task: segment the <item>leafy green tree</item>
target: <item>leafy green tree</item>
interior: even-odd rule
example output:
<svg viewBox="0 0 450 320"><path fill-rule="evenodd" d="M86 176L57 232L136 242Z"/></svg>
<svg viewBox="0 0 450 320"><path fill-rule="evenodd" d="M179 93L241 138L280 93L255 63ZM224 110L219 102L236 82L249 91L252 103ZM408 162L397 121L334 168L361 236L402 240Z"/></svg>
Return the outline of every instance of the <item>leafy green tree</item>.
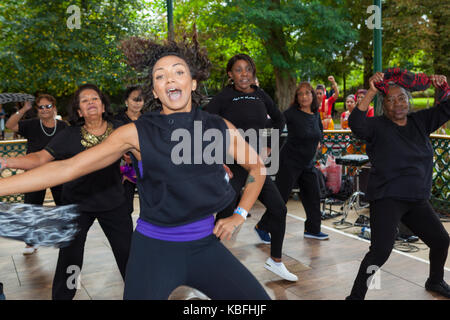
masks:
<svg viewBox="0 0 450 320"><path fill-rule="evenodd" d="M391 0L386 2L385 15L384 34L385 52L387 59L396 61L403 66L420 71L450 76L450 3L445 1L433 0L416 1L408 0L399 0L395 1Z"/></svg>
<svg viewBox="0 0 450 320"><path fill-rule="evenodd" d="M113 0L107 1L96 0L60 1L30 0L18 1L6 0L1 3L2 14L0 20L1 40L0 66L1 90L12 92L19 91L33 93L37 91L44 91L57 96L71 95L78 85L88 82L96 83L103 89L110 93L114 93L122 89L130 75L130 71L125 64L121 53L117 47L118 42L123 38L140 33L141 28L145 28L144 17L139 15L143 8L141 2L136 0L126 1ZM74 13L67 10L72 4L80 8L79 29L73 24Z"/></svg>
<svg viewBox="0 0 450 320"><path fill-rule="evenodd" d="M255 34L260 40L267 56L274 69L276 88L275 96L281 109L287 108L291 102L298 80L305 80L328 76L327 62L332 60L344 50L346 44L356 38L356 32L350 27L348 14L344 9L342 1L323 1L313 0L309 1L253 0L242 0L238 1L228 0L227 5L235 9L226 18L230 27L237 25L245 25L249 32Z"/></svg>
<svg viewBox="0 0 450 320"><path fill-rule="evenodd" d="M265 0L246 0L176 1L174 9L175 33L179 37L192 28L194 23L198 31L200 43L206 46L213 65L209 86L216 90L227 81L225 66L228 59L236 53L247 53L254 58L258 71L258 78L266 90L269 83L275 83L274 93L280 108L285 110L291 102L298 79L311 79L327 76L327 61L332 60L344 50L347 43L355 38L356 34L348 24L348 15L342 5L343 1L331 1ZM161 14L165 8L160 6Z"/></svg>

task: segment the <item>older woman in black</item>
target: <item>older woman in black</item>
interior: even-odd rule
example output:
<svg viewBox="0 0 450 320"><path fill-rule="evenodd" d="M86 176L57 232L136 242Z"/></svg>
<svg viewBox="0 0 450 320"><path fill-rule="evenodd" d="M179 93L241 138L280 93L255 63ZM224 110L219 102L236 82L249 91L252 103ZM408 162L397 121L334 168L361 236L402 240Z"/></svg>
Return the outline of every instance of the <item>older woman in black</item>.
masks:
<svg viewBox="0 0 450 320"><path fill-rule="evenodd" d="M53 96L46 94L40 94L35 101L38 118L29 119L23 120L22 118L28 111L32 110L32 103L29 101L25 102L23 107L11 116L6 123L6 127L14 132L19 134L27 139L27 154L40 151L61 131L68 126L65 122L55 118L57 110L56 100ZM44 202L46 190L41 190L36 192L26 193L24 197L24 203L42 205ZM56 186L50 189L56 205L61 205L62 186ZM27 244L23 251L24 255L33 254L38 248L32 244ZM8 166L7 159L3 168Z"/></svg>
<svg viewBox="0 0 450 320"><path fill-rule="evenodd" d="M227 86L213 98L205 108L208 112L219 115L234 124L236 128L241 129L246 133L252 130L258 134L266 127L267 120L269 115L274 129L282 130L284 126L284 117L273 101L263 90L253 84L256 74L256 68L254 62L247 54L237 54L228 61L226 70L232 84ZM255 228L263 243L271 243L271 256L266 260L265 268L290 281L297 281L298 277L288 271L282 261L282 245L284 240L287 209L284 202L271 178L267 177L258 199L263 203L267 210ZM229 207L218 213L216 219L220 219L231 215L238 199L241 190L248 181L248 173L236 164L228 164L233 176L230 181L236 193L236 197ZM261 155L268 153L261 144L259 136L255 145L251 145L255 150L259 150Z"/></svg>
<svg viewBox="0 0 450 320"><path fill-rule="evenodd" d="M314 167L314 158L317 151L318 145L322 138L323 127L318 110L319 106L318 99L312 86L307 82L301 82L295 93L291 107L284 112L288 131L288 137L280 152L280 169L276 177L276 184L284 201L287 202L295 182L297 182L300 188L300 197L305 210L307 219L305 223L304 237L313 239L324 240L328 239L328 235L321 232L320 189L317 176Z"/></svg>
<svg viewBox="0 0 450 320"><path fill-rule="evenodd" d="M370 201L371 246L362 262L350 295L346 299L364 299L368 288L369 277L386 262L392 250L396 238L398 225L400 220L430 248L430 270L429 277L425 284L426 289L450 298L450 287L444 280L444 267L448 252L449 236L429 203L433 165L433 151L429 139L429 135L450 119L450 109L448 97L450 93L445 77L432 75L428 81L436 87L444 88L446 98L433 108L410 113L411 102L409 91L396 83L406 83L397 73L392 79L398 79L394 82L388 83L384 73L376 73L370 80L370 88L363 100L352 112L349 119L350 128L357 137L366 141L368 155L372 165L366 195ZM367 118L366 113L370 103L379 90L383 86L383 116Z"/></svg>
<svg viewBox="0 0 450 320"><path fill-rule="evenodd" d="M133 228L133 224L125 203L124 194L118 161L111 162L99 171L89 170L90 174L85 173L74 179L64 179L64 175L47 167L45 164L57 160L67 159L92 148L107 138L119 124L109 121L109 100L95 85L87 84L79 87L74 96L72 103L72 120L73 126L68 127L55 136L52 140L43 150L20 157L8 159L8 167L26 169L39 167L41 172L42 185L46 185L52 176L63 181L62 204L77 204L81 213L78 222L80 230L75 239L69 246L60 249L53 285L52 299L72 299L76 293L76 285L69 288L68 283L69 277L73 276L73 266L77 266L81 270L83 262L84 247L88 231L97 218L109 241L121 274L125 279L125 271L129 253ZM1 182L7 183L7 179L2 179ZM27 185L32 182L25 179ZM12 188L6 193L12 193Z"/></svg>
<svg viewBox="0 0 450 320"><path fill-rule="evenodd" d="M39 188L72 180L115 163L125 152L132 152L135 161L142 160L137 179L141 207L140 216L133 239L125 284L124 299L166 299L177 286L186 285L199 289L213 299L269 299L267 293L247 269L216 238L229 239L237 227L245 221L246 214L257 199L265 178L265 168L258 156L245 142L231 123L195 108L198 81L207 78L207 72L198 70L196 59L209 63L205 54L196 51L198 46L191 47L170 43L162 45L149 40L138 41L137 46L144 45L145 49L136 46L131 39L131 56L136 58L135 52L145 52L139 61L131 60L130 65L147 71L151 97L145 100L159 108L140 117L137 121L118 128L102 143L65 161L55 161L20 175L0 180L0 195ZM226 181L222 158L215 164L203 159L195 165L192 161L202 156L212 142L200 141L201 151L182 154L189 159L180 163L173 152L180 142L173 136L178 132L194 134L194 128L200 125L205 130L216 133L217 151L227 152L247 169L253 181L247 184L238 207L232 216L221 220L214 226L214 213L228 205L235 193ZM49 177L43 185L41 177L49 171L57 173ZM253 164L248 159L257 160Z"/></svg>

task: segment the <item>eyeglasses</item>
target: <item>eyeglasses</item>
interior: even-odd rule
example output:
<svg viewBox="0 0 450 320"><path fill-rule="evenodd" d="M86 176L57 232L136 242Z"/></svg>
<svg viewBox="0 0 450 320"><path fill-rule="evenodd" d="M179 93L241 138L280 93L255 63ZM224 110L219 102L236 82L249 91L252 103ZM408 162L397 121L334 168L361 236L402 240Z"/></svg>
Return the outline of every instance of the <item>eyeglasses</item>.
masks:
<svg viewBox="0 0 450 320"><path fill-rule="evenodd" d="M37 107L38 109L42 110L46 109L50 109L54 106L51 104L47 105L41 105Z"/></svg>

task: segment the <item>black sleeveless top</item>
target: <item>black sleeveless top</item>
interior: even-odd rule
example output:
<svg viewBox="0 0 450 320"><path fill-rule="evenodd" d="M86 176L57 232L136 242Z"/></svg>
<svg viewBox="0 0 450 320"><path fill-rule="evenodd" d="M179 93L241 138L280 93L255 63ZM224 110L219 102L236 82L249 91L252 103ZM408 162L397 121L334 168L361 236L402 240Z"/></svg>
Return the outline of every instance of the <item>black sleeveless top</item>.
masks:
<svg viewBox="0 0 450 320"><path fill-rule="evenodd" d="M149 112L141 116L135 123L138 133L142 162L142 173L137 171L137 183L140 199L140 219L153 224L163 226L178 226L196 221L225 208L232 200L235 194L233 189L229 183L223 166L228 148L229 138L226 124L222 118L194 108L191 112L166 115L155 112ZM215 163L210 162L211 158L215 158Z"/></svg>

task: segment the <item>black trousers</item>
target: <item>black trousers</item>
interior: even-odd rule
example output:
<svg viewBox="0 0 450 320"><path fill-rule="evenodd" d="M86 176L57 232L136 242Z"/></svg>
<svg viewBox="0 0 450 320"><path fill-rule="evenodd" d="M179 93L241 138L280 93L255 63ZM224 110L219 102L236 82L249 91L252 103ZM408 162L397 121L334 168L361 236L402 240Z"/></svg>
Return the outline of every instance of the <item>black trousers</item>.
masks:
<svg viewBox="0 0 450 320"><path fill-rule="evenodd" d="M68 247L60 248L52 289L52 299L57 300L72 300L76 293L75 278L75 270L81 271L83 263L84 250L87 234L95 219L97 219L110 244L117 264L123 279L125 279L125 272L130 250L133 230L133 223L131 217L126 210L126 203L110 211L82 213L78 220L80 230L73 242Z"/></svg>
<svg viewBox="0 0 450 320"><path fill-rule="evenodd" d="M134 197L136 188L136 184L133 183L127 180L126 179L123 183L125 199L127 207L127 210L131 216L132 212L133 214L134 208Z"/></svg>
<svg viewBox="0 0 450 320"><path fill-rule="evenodd" d="M43 205L44 201L46 192L46 189L42 190L36 192L26 193L24 197L24 203L29 204ZM62 185L51 187L51 191L54 201L56 205L63 205L62 200ZM27 243L28 246L32 246L34 244L31 244Z"/></svg>
<svg viewBox="0 0 450 320"><path fill-rule="evenodd" d="M362 262L352 289L349 299L364 299L368 289L368 280L375 272L376 268L380 268L387 260L391 253L396 239L399 222L401 221L430 248L429 258L430 264L429 278L434 282L439 282L443 280L444 272L444 267L447 256L450 239L448 234L438 217L435 213L428 201L404 201L387 198L374 201L370 203L371 246L369 251L364 258Z"/></svg>
<svg viewBox="0 0 450 320"><path fill-rule="evenodd" d="M147 237L136 231L134 233L125 282L124 299L129 300L143 300L147 299L158 300L167 300L172 291L180 285L185 285L198 289L212 299L223 300L269 300L269 297L261 285L256 279L224 245L213 234L198 240L183 242L164 241Z"/></svg>
<svg viewBox="0 0 450 320"><path fill-rule="evenodd" d="M320 190L318 177L314 167L301 169L292 167L285 163L282 163L276 177L276 185L285 203L287 202L296 181L298 183L300 190L300 198L304 207L306 215L305 228L305 232L316 234L321 231L321 221L320 198Z"/></svg>
<svg viewBox="0 0 450 320"><path fill-rule="evenodd" d="M46 189L42 190L36 192L26 193L24 199L24 203L42 205L44 202L46 191ZM55 203L57 205L62 205L62 198L61 200L62 192L62 185L60 185L51 188L51 192Z"/></svg>
<svg viewBox="0 0 450 320"><path fill-rule="evenodd" d="M287 208L275 184L269 176L266 176L266 180L260 193L258 199L266 208L266 211L257 224L259 228L270 233L271 235L271 256L275 258L281 258L282 254L282 247L285 234ZM228 166L234 175L230 182L236 193L236 197L228 207L217 214L216 219L226 218L232 215L238 203L239 196L248 176L248 172L241 166L234 164Z"/></svg>

